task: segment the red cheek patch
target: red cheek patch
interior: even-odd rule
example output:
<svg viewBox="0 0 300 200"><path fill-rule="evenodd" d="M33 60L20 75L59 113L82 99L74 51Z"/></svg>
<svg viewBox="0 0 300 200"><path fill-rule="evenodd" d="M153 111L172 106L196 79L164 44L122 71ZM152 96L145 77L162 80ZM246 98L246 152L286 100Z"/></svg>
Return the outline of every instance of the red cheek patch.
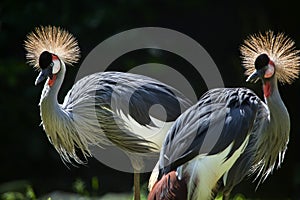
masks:
<svg viewBox="0 0 300 200"><path fill-rule="evenodd" d="M52 60L58 60L58 56L57 56L53 54L52 55Z"/></svg>

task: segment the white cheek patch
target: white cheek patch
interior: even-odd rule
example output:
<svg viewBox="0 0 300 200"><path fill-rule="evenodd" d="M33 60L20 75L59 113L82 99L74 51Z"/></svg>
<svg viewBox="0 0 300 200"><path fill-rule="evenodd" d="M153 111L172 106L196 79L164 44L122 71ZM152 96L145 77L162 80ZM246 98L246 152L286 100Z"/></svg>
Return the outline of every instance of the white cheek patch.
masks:
<svg viewBox="0 0 300 200"><path fill-rule="evenodd" d="M59 60L57 59L53 60L52 74L57 74L60 70L61 64Z"/></svg>
<svg viewBox="0 0 300 200"><path fill-rule="evenodd" d="M274 74L274 70L275 72L274 66L270 65L268 65L268 69L265 71L264 78L271 78Z"/></svg>

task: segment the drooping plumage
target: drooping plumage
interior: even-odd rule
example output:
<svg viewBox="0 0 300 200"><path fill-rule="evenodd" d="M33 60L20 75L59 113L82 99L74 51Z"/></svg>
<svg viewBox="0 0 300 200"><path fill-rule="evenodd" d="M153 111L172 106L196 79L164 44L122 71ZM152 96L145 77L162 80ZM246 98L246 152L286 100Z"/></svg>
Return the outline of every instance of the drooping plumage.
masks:
<svg viewBox="0 0 300 200"><path fill-rule="evenodd" d="M295 50L294 42L282 34L275 35L271 31L264 34L250 36L241 48L243 61L249 76L247 81L255 81L261 78L263 85L263 90L265 98L265 103L249 89L241 88L224 88L211 90L201 97L200 101L182 114L175 122L168 133L164 142L160 156L159 162L153 171L149 185L150 194L148 199L151 200L158 196L165 197L168 192L161 193L162 182L164 177L171 173L176 172L177 179L173 179L172 185L179 181L185 180L187 187L186 199L212 199L219 191L223 192L223 199L229 199L231 191L245 176L255 174L260 180L258 184L266 178L273 170L276 165L278 166L282 163L289 139L290 123L288 112L280 96L277 85L277 79L283 83L290 83L298 77L300 60L299 51Z"/></svg>
<svg viewBox="0 0 300 200"><path fill-rule="evenodd" d="M250 36L241 47L241 52L244 66L247 70L246 72L254 80L260 76L262 80L265 103L268 113L267 120L258 123L259 131L255 131L249 145L247 147L245 152L239 159L228 173L227 182L223 189L224 193L229 195L225 198L229 198L230 191L247 175L255 175L259 181L257 186L271 174L275 167L279 168L283 161L289 140L290 124L290 120L288 112L280 96L277 83L278 82L291 84L299 76L300 56L300 51L296 49L294 41L282 33L274 34L271 30L263 34L255 35ZM251 65L249 61L253 60L254 56L258 55L256 59L261 58L260 64L267 63L262 69L265 74L259 74L259 62L257 66Z"/></svg>
<svg viewBox="0 0 300 200"><path fill-rule="evenodd" d="M109 145L113 145L124 151L132 160L133 168L139 173L143 164L139 162L139 157L148 156L154 153L158 153L167 130L179 115L190 106L190 101L186 98L177 90L163 83L148 77L135 74L115 72L100 72L85 77L75 83L66 96L63 103L59 104L57 100L57 95L64 79L66 68L65 63L69 64L73 64L77 62L79 58L79 50L76 39L68 32L60 28L48 26L38 28L27 36L25 43L25 48L28 52L26 56L29 63L40 71L36 84L46 80L42 93L40 103L41 116L44 129L50 141L63 159L68 162L84 163L78 155L79 150L84 157L91 156L90 146L96 146L101 147ZM165 117L149 113L151 107L157 104L162 105L166 113ZM135 195L135 199L139 199L139 190ZM135 187L138 187L135 182Z"/></svg>

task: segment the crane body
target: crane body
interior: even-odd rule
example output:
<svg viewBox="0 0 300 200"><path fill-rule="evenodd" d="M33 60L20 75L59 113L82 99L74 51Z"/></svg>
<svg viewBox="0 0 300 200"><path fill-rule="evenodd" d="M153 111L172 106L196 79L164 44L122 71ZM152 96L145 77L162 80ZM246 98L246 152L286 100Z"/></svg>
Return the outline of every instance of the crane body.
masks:
<svg viewBox="0 0 300 200"><path fill-rule="evenodd" d="M288 112L279 94L277 82L286 83L291 83L298 77L300 61L299 51L295 49L294 42L283 34L274 35L272 31L262 34L250 36L241 47L242 58L248 77L247 81L255 82L260 78L263 87L264 101L259 98L254 92L245 88L222 88L210 90L202 96L198 103L187 110L177 119L169 131L164 142L158 163L152 173L149 184L150 193L147 200L158 199L172 200L179 199L189 199L194 200L213 199L218 192L222 192L225 200L229 199L232 189L247 176L254 175L259 180L258 185L271 174L277 164L278 168L283 161L289 139L290 125L290 120Z"/></svg>
<svg viewBox="0 0 300 200"><path fill-rule="evenodd" d="M172 95L179 95L162 88L167 86L162 84L160 89L156 80L143 76L134 74L117 72L102 72L90 75L77 82L68 93L65 98L62 105L57 102L57 90L62 82L63 78L59 76L56 77L55 84L50 88L49 84L50 78L45 84L40 102L41 116L44 128L49 136L51 141L61 155L64 155L64 151L69 152L75 151L75 146L84 149L88 152L88 143L82 143L85 141L95 145L117 145L132 153L148 153L160 149L164 136L164 131L169 128L176 115L180 114L181 106L187 106L188 104L181 105ZM158 119L149 115L147 109L153 105L160 103L165 100L170 102L175 108L171 114L171 104L166 105L169 111L167 120L163 125L164 119ZM147 91L151 89L156 92L148 92L142 97L134 93L141 90ZM64 156L67 161L69 156L78 161L78 158L72 154ZM148 102L144 102L142 98L149 98ZM128 109L123 108L128 104ZM144 107L137 105L141 103ZM155 95L160 95L158 99ZM126 97L127 94L132 96ZM132 85L128 86L129 82Z"/></svg>
<svg viewBox="0 0 300 200"><path fill-rule="evenodd" d="M243 88L220 88L209 91L201 97L198 103L191 107L180 116L170 130L167 135L162 148L157 173L152 173L152 180L157 181L171 173L176 172L177 178L173 181L185 180L187 191L185 199L209 199L213 198L217 189L217 184L219 180L226 177L224 176L244 152L249 142L252 131L257 115L257 111L261 105L257 96L250 90ZM149 199L155 199L160 193L160 188L157 188L157 183L150 183L150 191ZM166 188L164 194L168 194L168 188ZM179 198L169 198L173 199Z"/></svg>
<svg viewBox="0 0 300 200"><path fill-rule="evenodd" d="M89 75L76 82L67 94L62 104L58 103L57 96L64 79L66 71L66 64L72 65L79 60L79 47L73 35L60 28L49 26L37 28L27 36L25 43L26 55L29 64L35 67L39 72L35 85L45 82L40 101L40 113L43 127L50 141L65 162L84 164L88 156L92 156L91 147L115 146L126 153L131 161L134 169L134 200L139 200L139 174L144 166L141 158L158 154L167 130L179 115L191 105L190 101L177 90L157 80L141 75L117 72L101 72ZM151 113L150 109L157 104L162 106L165 110L166 116ZM78 156L78 150L83 157Z"/></svg>

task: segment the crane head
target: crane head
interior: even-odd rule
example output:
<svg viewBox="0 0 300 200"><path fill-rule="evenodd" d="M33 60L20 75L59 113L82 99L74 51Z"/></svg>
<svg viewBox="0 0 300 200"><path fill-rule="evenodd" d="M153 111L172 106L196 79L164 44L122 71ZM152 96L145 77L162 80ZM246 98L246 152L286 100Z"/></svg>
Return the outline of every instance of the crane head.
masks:
<svg viewBox="0 0 300 200"><path fill-rule="evenodd" d="M65 64L72 65L78 62L80 55L80 50L77 43L76 38L72 34L65 30L59 27L51 26L42 26L35 28L35 30L27 35L27 38L24 45L27 52L26 56L27 62L39 71L41 71L35 83L36 85L48 77L52 80L55 76L60 70L61 66Z"/></svg>
<svg viewBox="0 0 300 200"><path fill-rule="evenodd" d="M40 72L35 82L35 85L37 85L47 78L49 78L48 84L51 86L53 85L57 74L60 71L61 67L61 62L57 55L51 53L47 51L43 51L40 56L39 58L39 62Z"/></svg>
<svg viewBox="0 0 300 200"><path fill-rule="evenodd" d="M274 76L275 72L275 68L274 63L269 57L267 54L263 53L264 54L260 54L256 59L254 63L255 69L255 71L251 74L249 76L246 81L248 82L251 81L255 81L259 78L264 79L268 79Z"/></svg>
<svg viewBox="0 0 300 200"><path fill-rule="evenodd" d="M274 77L283 84L287 83L290 84L298 77L300 70L300 51L296 49L295 42L283 33L276 34L272 31L266 31L268 32L255 34L249 36L240 47L241 57L243 61L243 65L246 70L245 74L249 76L247 80L252 81L258 80L258 78L264 79L268 79Z"/></svg>

